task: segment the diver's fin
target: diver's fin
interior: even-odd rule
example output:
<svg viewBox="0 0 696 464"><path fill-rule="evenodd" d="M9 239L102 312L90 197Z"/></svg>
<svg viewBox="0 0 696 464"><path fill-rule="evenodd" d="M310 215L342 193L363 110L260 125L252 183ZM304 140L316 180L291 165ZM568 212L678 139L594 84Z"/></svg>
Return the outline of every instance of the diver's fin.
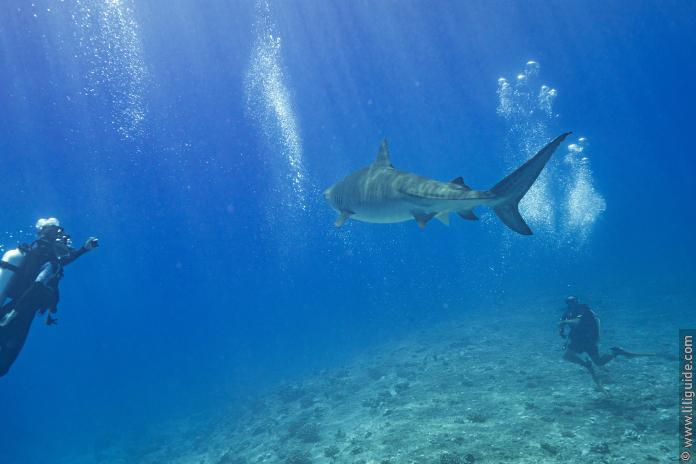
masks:
<svg viewBox="0 0 696 464"><path fill-rule="evenodd" d="M418 224L421 229L422 229L426 226L427 222L431 220L436 214L437 213L427 213L429 214L421 213L414 213L414 218Z"/></svg>
<svg viewBox="0 0 696 464"><path fill-rule="evenodd" d="M449 214L448 212L443 212L436 214L434 217L444 224L448 226L450 225Z"/></svg>
<svg viewBox="0 0 696 464"><path fill-rule="evenodd" d="M376 159L372 166L389 168L393 168L393 165L391 164L389 151L388 147L388 143L387 139L383 139L378 152Z"/></svg>
<svg viewBox="0 0 696 464"><path fill-rule="evenodd" d="M471 188L467 185L465 183L462 177L460 176L449 182L456 185L457 185L466 189L471 190Z"/></svg>
<svg viewBox="0 0 696 464"><path fill-rule="evenodd" d="M342 210L340 214L337 218L334 224L337 228L341 227L354 213L353 211L347 210Z"/></svg>
<svg viewBox="0 0 696 464"><path fill-rule="evenodd" d="M569 132L561 135L545 146L534 156L492 188L490 192L503 201L493 208L499 218L511 229L523 235L531 235L532 231L521 216L518 209L519 202L533 184L559 145L571 133Z"/></svg>
<svg viewBox="0 0 696 464"><path fill-rule="evenodd" d="M462 218L466 220L479 220L478 216L475 215L472 209L464 209L466 210L461 210L457 211L457 214Z"/></svg>
<svg viewBox="0 0 696 464"><path fill-rule="evenodd" d="M634 352L630 352L620 347L612 347L611 350L615 356L621 355L629 358L644 357L654 357L658 356L658 353L648 352L638 353Z"/></svg>

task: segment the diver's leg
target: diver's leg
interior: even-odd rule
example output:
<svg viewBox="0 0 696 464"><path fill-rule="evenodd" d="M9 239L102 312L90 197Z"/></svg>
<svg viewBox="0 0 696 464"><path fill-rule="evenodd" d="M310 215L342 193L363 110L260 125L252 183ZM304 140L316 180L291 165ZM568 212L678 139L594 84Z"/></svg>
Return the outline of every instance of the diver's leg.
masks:
<svg viewBox="0 0 696 464"><path fill-rule="evenodd" d="M9 313L13 310L13 305L11 300L9 303L5 305L0 307L0 320Z"/></svg>
<svg viewBox="0 0 696 464"><path fill-rule="evenodd" d="M599 379L593 367L591 362L589 360L585 360L579 357L577 352L568 348L565 352L563 358L564 360L578 364L586 368L592 377L593 380L599 387L600 385Z"/></svg>
<svg viewBox="0 0 696 464"><path fill-rule="evenodd" d="M592 372L592 365L590 361L583 359L578 355L581 354L569 348L565 352L563 358L564 360L581 365L583 367L584 367Z"/></svg>
<svg viewBox="0 0 696 464"><path fill-rule="evenodd" d="M35 311L25 311L17 312L17 316L5 327L0 328L0 377L5 376L21 351L25 342L35 315Z"/></svg>
<svg viewBox="0 0 696 464"><path fill-rule="evenodd" d="M15 307L16 305L14 300L11 300L10 302L0 308L0 328L7 326L16 315Z"/></svg>
<svg viewBox="0 0 696 464"><path fill-rule="evenodd" d="M614 354L610 354L608 353L600 356L597 345L594 344L586 350L591 359L595 364L599 366L603 366L615 358L617 356Z"/></svg>
<svg viewBox="0 0 696 464"><path fill-rule="evenodd" d="M54 266L44 266L36 280L13 305L14 313L12 319L6 324L0 328L0 377L7 373L21 351L28 335L33 320L37 312L45 308L55 308L57 300L55 291L47 286L44 282L50 283L56 272Z"/></svg>

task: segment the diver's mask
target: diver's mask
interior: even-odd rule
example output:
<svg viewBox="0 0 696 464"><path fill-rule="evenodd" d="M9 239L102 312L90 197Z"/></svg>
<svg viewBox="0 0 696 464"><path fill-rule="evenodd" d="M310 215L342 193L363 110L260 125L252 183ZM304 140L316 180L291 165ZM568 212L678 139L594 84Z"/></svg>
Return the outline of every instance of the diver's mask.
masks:
<svg viewBox="0 0 696 464"><path fill-rule="evenodd" d="M72 243L71 236L63 233L62 229L61 231L61 235L60 237L55 240L66 247L72 247Z"/></svg>
<svg viewBox="0 0 696 464"><path fill-rule="evenodd" d="M71 251L72 245L72 241L70 236L64 233L64 231L61 227L58 234L54 240L55 247L59 255L63 255L67 254Z"/></svg>
<svg viewBox="0 0 696 464"><path fill-rule="evenodd" d="M57 255L61 256L71 252L72 242L70 235L65 233L64 229L57 227L42 231L40 238L53 245L56 251Z"/></svg>

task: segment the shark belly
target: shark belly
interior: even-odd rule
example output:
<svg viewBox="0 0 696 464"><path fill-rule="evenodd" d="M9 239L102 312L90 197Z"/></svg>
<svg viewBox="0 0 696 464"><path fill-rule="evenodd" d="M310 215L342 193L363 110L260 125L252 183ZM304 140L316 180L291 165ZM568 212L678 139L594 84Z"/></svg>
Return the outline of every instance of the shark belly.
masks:
<svg viewBox="0 0 696 464"><path fill-rule="evenodd" d="M457 211L459 209L472 207L472 202L459 200L436 200L425 198L417 198L409 197L397 194L388 196L380 199L371 199L371 201L362 201L351 210L355 213L350 218L361 221L371 223L395 223L413 220L418 216ZM468 205L463 206L464 202Z"/></svg>
<svg viewBox="0 0 696 464"><path fill-rule="evenodd" d="M414 206L412 199L403 196L395 186L400 174L392 170L384 169L365 169L345 179L339 186L344 208L350 212L350 218L356 220L369 223L394 223L406 221L413 219Z"/></svg>
<svg viewBox="0 0 696 464"><path fill-rule="evenodd" d="M355 212L350 218L363 222L372 223L396 223L415 219L413 215L410 211L404 210L400 211L390 208L390 210L381 212L373 210L367 210Z"/></svg>
<svg viewBox="0 0 696 464"><path fill-rule="evenodd" d="M413 219L413 211L421 209L410 203L391 195L383 196L378 196L366 195L361 197L351 209L354 213L351 218L359 221L371 223L394 223L406 221Z"/></svg>

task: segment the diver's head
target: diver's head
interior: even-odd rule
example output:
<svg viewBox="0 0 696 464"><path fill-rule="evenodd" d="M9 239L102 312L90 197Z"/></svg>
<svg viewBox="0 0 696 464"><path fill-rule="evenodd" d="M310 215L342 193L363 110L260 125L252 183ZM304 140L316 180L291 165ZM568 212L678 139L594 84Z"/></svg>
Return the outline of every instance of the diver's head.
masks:
<svg viewBox="0 0 696 464"><path fill-rule="evenodd" d="M58 219L53 217L49 218L42 218L37 221L36 226L37 236L40 238L44 238L54 240L58 238L62 235L63 230Z"/></svg>
<svg viewBox="0 0 696 464"><path fill-rule="evenodd" d="M568 296L565 301L568 307L574 307L578 305L579 303L578 298L575 296Z"/></svg>
<svg viewBox="0 0 696 464"><path fill-rule="evenodd" d="M72 244L70 236L66 234L59 221L57 218L42 218L37 221L36 225L37 235L40 239L48 241L54 244L59 254L68 253Z"/></svg>

